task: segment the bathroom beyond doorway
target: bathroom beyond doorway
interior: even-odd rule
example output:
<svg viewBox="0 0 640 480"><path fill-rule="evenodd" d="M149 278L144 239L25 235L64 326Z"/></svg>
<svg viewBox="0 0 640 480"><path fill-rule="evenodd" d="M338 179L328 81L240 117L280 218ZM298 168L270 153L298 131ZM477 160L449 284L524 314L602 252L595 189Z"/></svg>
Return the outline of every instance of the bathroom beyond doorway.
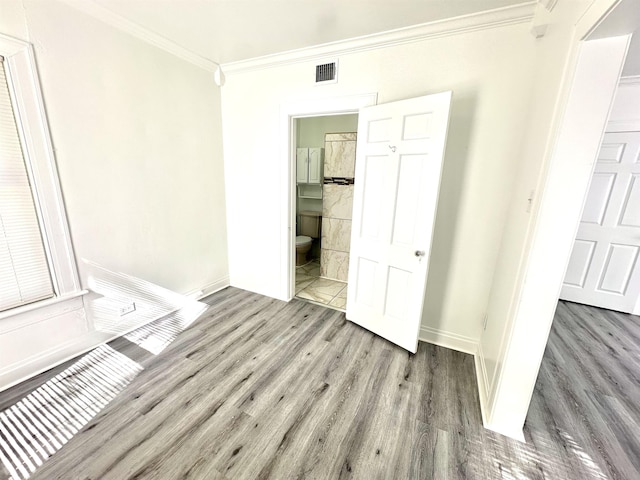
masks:
<svg viewBox="0 0 640 480"><path fill-rule="evenodd" d="M296 253L296 274L295 297L342 310L346 308L346 284L348 275L355 166L355 158L358 114L345 114L299 118L295 119L296 171Z"/></svg>
<svg viewBox="0 0 640 480"><path fill-rule="evenodd" d="M347 293L347 283L326 278L320 278L320 261L314 260L305 265L296 267L296 281L295 294L297 298L332 307L345 312L346 307Z"/></svg>

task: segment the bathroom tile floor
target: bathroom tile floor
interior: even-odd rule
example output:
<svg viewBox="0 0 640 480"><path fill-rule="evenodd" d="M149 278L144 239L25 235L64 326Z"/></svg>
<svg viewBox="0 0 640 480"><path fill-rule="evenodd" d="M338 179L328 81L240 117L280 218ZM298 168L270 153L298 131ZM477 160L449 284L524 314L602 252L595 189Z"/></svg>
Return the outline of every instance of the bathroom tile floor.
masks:
<svg viewBox="0 0 640 480"><path fill-rule="evenodd" d="M320 265L318 260L313 260L305 265L296 267L296 280L295 297L319 304L329 306L342 311L346 310L347 290L347 283L335 280L319 277L320 271Z"/></svg>

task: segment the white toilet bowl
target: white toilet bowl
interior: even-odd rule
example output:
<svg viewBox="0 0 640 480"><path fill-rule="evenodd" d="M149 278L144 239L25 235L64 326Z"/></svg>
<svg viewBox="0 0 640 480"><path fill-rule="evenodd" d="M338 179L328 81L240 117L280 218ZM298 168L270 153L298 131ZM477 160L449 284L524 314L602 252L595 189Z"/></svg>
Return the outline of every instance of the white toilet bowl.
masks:
<svg viewBox="0 0 640 480"><path fill-rule="evenodd" d="M308 236L300 235L296 237L296 266L303 265L307 263L307 254L311 248L312 242L312 238Z"/></svg>

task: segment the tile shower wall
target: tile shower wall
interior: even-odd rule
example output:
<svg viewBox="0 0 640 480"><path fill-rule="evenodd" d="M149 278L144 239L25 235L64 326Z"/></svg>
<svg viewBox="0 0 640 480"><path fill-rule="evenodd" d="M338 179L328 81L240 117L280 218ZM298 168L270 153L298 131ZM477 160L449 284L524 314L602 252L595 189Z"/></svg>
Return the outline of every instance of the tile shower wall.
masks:
<svg viewBox="0 0 640 480"><path fill-rule="evenodd" d="M323 203L321 255L320 276L347 282L348 274L349 254L353 200L353 181L355 169L356 133L325 134L325 151Z"/></svg>

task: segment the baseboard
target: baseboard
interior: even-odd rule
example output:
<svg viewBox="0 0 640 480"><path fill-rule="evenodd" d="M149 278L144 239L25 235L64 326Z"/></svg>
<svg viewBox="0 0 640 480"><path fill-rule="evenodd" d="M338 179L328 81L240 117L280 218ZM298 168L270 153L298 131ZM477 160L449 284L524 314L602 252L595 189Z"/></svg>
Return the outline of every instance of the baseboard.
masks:
<svg viewBox="0 0 640 480"><path fill-rule="evenodd" d="M12 365L0 374L0 392L38 375L65 362L85 353L93 349L98 346L103 342L97 344L89 338L84 338L61 345L35 356L33 356L18 364Z"/></svg>
<svg viewBox="0 0 640 480"><path fill-rule="evenodd" d="M158 314L154 317L145 319L118 333L101 332L97 331L89 332L84 337L51 349L36 356L31 357L17 364L11 366L0 375L0 392L61 364L86 353L101 345L106 344L116 339L124 336L139 328L179 311L178 308Z"/></svg>
<svg viewBox="0 0 640 480"><path fill-rule="evenodd" d="M488 414L488 401L489 385L485 362L481 344L479 342L477 351L474 357L479 398L483 425L487 428L488 420L487 422Z"/></svg>
<svg viewBox="0 0 640 480"><path fill-rule="evenodd" d="M423 341L465 353L472 354L474 359L481 413L484 428L523 442L525 441L524 435L522 429L512 430L504 429L499 425L492 424L489 413L489 401L490 385L488 379L484 356L481 345L477 340L467 337L423 326L421 326L419 340Z"/></svg>
<svg viewBox="0 0 640 480"><path fill-rule="evenodd" d="M230 277L227 275L215 281L206 285L199 289L194 290L188 293L184 294L185 296L199 300L230 286Z"/></svg>
<svg viewBox="0 0 640 480"><path fill-rule="evenodd" d="M475 355L475 366L480 406L482 419L484 428L525 443L525 438L522 428L514 430L501 428L502 427L491 422L489 412L489 397L492 385L489 383L485 360L481 345L479 342L477 351Z"/></svg>
<svg viewBox="0 0 640 480"><path fill-rule="evenodd" d="M126 335L132 331L166 316L176 312L178 308L162 312L152 317L144 319L134 325L117 333L96 331L88 332L82 337L55 347L39 354L25 359L0 370L0 392L61 364L86 353L101 345ZM199 298L203 298L230 285L228 277L224 277L192 293Z"/></svg>
<svg viewBox="0 0 640 480"><path fill-rule="evenodd" d="M440 330L425 326L421 326L419 336L419 340L454 350L474 355L477 353L478 341L472 338Z"/></svg>

